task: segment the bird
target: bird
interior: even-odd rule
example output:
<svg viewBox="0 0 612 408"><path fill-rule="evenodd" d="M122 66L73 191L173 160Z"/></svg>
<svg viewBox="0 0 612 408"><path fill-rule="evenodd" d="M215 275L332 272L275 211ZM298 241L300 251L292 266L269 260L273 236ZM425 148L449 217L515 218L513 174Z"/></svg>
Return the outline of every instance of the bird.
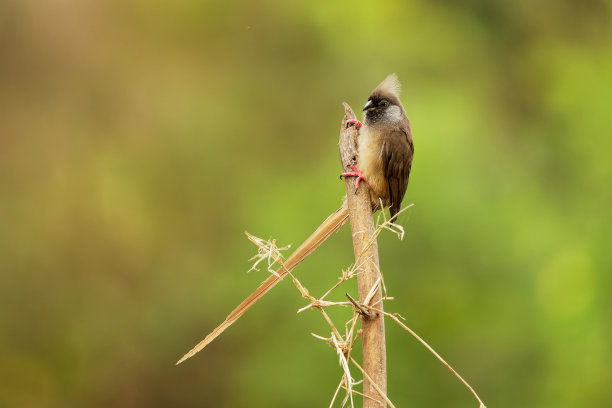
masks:
<svg viewBox="0 0 612 408"><path fill-rule="evenodd" d="M342 173L340 177L357 176L355 190L358 189L360 181L364 180L370 187L370 199L374 210L380 209L380 206L389 208L391 220L395 221L401 207L401 203L407 189L414 153L414 147L410 123L405 110L399 98L400 84L396 74L390 74L372 91L363 109L364 113L364 123L354 120L350 123L360 129L358 150L360 169L352 165L353 171Z"/></svg>
<svg viewBox="0 0 612 408"><path fill-rule="evenodd" d="M359 132L358 141L358 166L352 166L352 172L343 172L340 177L357 177L354 191L358 190L360 182L364 180L370 187L370 199L373 211L389 207L391 217L391 221L395 222L408 184L414 150L410 124L403 106L399 98L400 85L397 75L391 73L372 91L363 109L364 115L364 124L356 120L349 120L348 124L357 128ZM228 315L225 320L189 351L176 363L178 365L202 350L237 320L260 299L328 238L348 221L349 213L346 201L341 207L325 219L317 229L291 254L276 272L269 277Z"/></svg>

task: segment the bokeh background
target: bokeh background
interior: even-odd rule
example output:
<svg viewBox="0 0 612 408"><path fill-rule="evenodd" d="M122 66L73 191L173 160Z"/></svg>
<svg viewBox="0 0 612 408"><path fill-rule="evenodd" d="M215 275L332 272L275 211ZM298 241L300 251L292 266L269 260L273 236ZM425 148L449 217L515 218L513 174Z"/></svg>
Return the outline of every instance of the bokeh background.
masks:
<svg viewBox="0 0 612 408"><path fill-rule="evenodd" d="M392 300L386 309L399 313L471 383L490 407L612 407L612 278L612 118L612 38L610 1L321 1L150 1L4 0L0 5L0 407L327 407L341 375L335 352L309 333L330 334L318 312L294 313L305 304L290 281L283 282L206 350L179 367L172 365L266 277L266 271L246 273L255 250L242 231L298 245L342 200L337 141L343 100L360 109L368 94L388 73L396 71L403 83L402 99L413 124L416 154L405 203L416 204L399 219L407 231L403 242L388 234L379 239L381 263ZM389 395L398 407L476 407L476 403L462 385L409 334L388 322ZM351 235L345 226L296 271L313 294L321 294L352 261Z"/></svg>

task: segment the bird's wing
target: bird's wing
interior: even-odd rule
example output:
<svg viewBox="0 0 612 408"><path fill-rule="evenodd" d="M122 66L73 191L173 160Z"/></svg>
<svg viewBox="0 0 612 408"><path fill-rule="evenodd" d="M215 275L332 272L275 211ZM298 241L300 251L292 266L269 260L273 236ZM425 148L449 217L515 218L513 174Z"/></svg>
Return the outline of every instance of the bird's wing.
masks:
<svg viewBox="0 0 612 408"><path fill-rule="evenodd" d="M412 139L409 127L401 127L392 131L386 135L381 151L384 174L388 184L390 199L390 209L391 217L393 217L399 212L402 201L407 188L413 158L414 148Z"/></svg>

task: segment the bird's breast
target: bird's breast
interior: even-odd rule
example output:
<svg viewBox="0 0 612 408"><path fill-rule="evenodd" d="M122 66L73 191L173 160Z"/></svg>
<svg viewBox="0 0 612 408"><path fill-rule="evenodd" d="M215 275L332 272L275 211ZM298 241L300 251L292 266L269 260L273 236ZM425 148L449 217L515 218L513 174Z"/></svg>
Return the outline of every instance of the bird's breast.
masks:
<svg viewBox="0 0 612 408"><path fill-rule="evenodd" d="M365 178L375 194L377 198L381 198L386 199L388 195L388 189L384 174L381 152L384 138L374 130L365 126L361 129L359 141L359 167Z"/></svg>

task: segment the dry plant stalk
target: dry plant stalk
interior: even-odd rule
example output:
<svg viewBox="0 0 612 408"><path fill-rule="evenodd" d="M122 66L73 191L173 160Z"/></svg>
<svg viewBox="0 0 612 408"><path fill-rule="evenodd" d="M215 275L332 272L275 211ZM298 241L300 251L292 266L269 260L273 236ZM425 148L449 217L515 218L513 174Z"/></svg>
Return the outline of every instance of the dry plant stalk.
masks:
<svg viewBox="0 0 612 408"><path fill-rule="evenodd" d="M400 321L401 316L383 311L382 301L394 299L387 296L383 278L378 265L376 238L384 230L389 230L402 240L404 233L403 227L388 220L385 212L381 211L374 226L371 214L368 186L364 184L356 195L353 190L352 180L347 180L347 203L335 212L284 262L281 251L290 247L277 247L275 239L265 240L246 233L248 239L258 247L258 252L251 260L255 261L251 270L256 270L260 264L267 265L267 269L271 274L253 294L246 299L229 315L227 319L181 359L179 363L192 356L208 344L235 321L262 296L285 276L289 275L302 296L309 301L308 305L299 309L298 313L310 309L318 309L332 330L329 338L312 334L316 338L326 341L337 353L343 374L330 403L332 408L341 388L347 391L341 406L349 405L354 408L353 393L362 396L365 408L374 407L395 406L386 395L386 372L383 315L391 318L420 342L464 384L479 402L481 408L487 408L474 390L439 354L411 329ZM356 262L343 272L338 281L318 299L312 296L291 272L307 255L311 253L328 237L345 223L350 214ZM345 113L341 130L340 147L343 166L347 168L357 160L357 130L346 127L347 121L356 117L348 105L344 103ZM346 292L347 301L336 302L325 299L343 283L354 277L358 279L359 303ZM337 328L325 309L334 306L352 307L352 316L345 324L344 334ZM364 366L363 369L350 354L359 337L363 338ZM350 372L350 362L363 374L364 380L355 380ZM363 394L353 387L363 383ZM400 214L413 205L411 204L401 209ZM357 329L357 324L361 319L361 329ZM384 289L385 297L381 296Z"/></svg>
<svg viewBox="0 0 612 408"><path fill-rule="evenodd" d="M398 324L405 330L407 331L422 344L442 363L465 385L468 390L472 393L479 403L479 408L486 408L486 407L476 392L464 378L451 366L424 340L420 336L401 321L400 318L404 319L403 317L397 314L392 314L372 307L368 309L380 313L392 319Z"/></svg>
<svg viewBox="0 0 612 408"><path fill-rule="evenodd" d="M366 183L362 184L358 191L354 193L354 178L345 178L349 213L356 264L361 265L357 278L358 282L359 301L363 306L377 304L382 311L382 290L380 284L380 273L377 243L376 241L369 187ZM364 408L378 408L386 406L385 402L379 399L381 395L385 395L387 386L386 373L386 350L384 320L382 314L378 313L372 316L361 315L363 364L364 376L367 380L364 384L363 391L364 396L363 403ZM348 120L356 120L356 116L348 104L343 103L345 111L340 133L339 144L342 166L345 171L350 171L352 165L358 166L358 131L355 126L348 127Z"/></svg>
<svg viewBox="0 0 612 408"><path fill-rule="evenodd" d="M244 300L227 316L225 320L180 359L176 364L180 364L203 349L235 322L262 297L269 291L330 236L348 221L348 208L344 205L333 213L293 252L286 261L253 292ZM268 269L272 271L272 266L279 261L275 258L279 249L273 241L268 242L246 233L250 240L260 248L254 268L268 255Z"/></svg>
<svg viewBox="0 0 612 408"><path fill-rule="evenodd" d="M479 408L486 408L483 402L471 386L434 349L417 334L399 319L403 319L398 313L394 314L383 311L379 306L382 300L392 300L392 297L385 296L378 302L372 302L373 298L383 283L382 274L370 289L362 303L358 302L347 293L345 294L349 301L330 301L325 299L343 283L357 276L367 261L363 260L342 271L339 281L319 298L312 296L308 290L293 274L289 274L295 286L301 294L310 303L296 311L299 313L309 309L318 309L329 326L331 331L329 338L312 333L315 338L325 341L338 355L343 374L328 407L332 408L338 396L340 389L344 389L347 393L341 403L343 408L348 404L354 408L353 394L360 395L370 403L382 405L386 403L392 408L394 405L383 390L375 383L351 355L354 346L363 333L361 329L357 330L357 324L361 316L383 315L390 318L415 338L424 346L459 379L474 396L479 404ZM258 246L258 255L251 259L257 259L257 264L265 261L279 264L284 269L284 264L274 240L267 241L248 234L250 240ZM352 306L352 316L345 324L344 335L331 319L325 309L334 306ZM371 236L366 240L367 245L371 245L382 231L387 230L396 234L398 238L402 240L401 228L394 224L382 213L377 219L375 230ZM355 386L366 383L371 385L376 391L377 395L366 395L356 390ZM355 380L350 370L349 361L362 373L365 380ZM411 204L401 209L400 214L412 206ZM274 269L268 272L275 273Z"/></svg>

